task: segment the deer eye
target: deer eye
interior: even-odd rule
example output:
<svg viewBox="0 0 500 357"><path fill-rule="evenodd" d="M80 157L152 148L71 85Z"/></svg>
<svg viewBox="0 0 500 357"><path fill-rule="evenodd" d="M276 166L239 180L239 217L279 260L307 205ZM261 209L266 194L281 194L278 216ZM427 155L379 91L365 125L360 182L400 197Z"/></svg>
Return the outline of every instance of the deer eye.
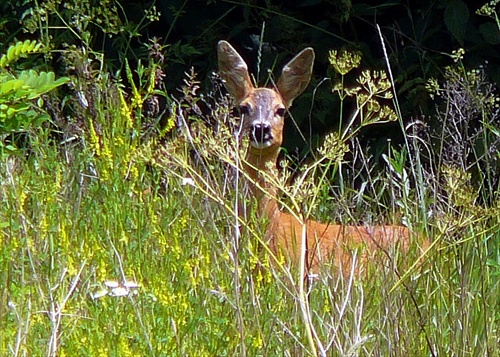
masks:
<svg viewBox="0 0 500 357"><path fill-rule="evenodd" d="M247 104L243 105L242 104L239 108L239 111L241 115L246 115L250 113L250 106Z"/></svg>
<svg viewBox="0 0 500 357"><path fill-rule="evenodd" d="M284 117L285 113L286 113L286 109L284 108L278 108L276 111L276 115L282 117Z"/></svg>

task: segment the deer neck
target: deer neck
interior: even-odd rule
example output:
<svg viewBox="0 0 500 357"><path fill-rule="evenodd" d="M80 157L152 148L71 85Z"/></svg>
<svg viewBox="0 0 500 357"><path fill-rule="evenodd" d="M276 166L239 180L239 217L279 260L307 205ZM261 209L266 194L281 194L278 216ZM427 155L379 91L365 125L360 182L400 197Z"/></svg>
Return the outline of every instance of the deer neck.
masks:
<svg viewBox="0 0 500 357"><path fill-rule="evenodd" d="M279 191L274 182L277 177L276 163L279 149L271 148L263 150L257 150L250 146L247 151L246 157L244 165L244 169L248 176L248 186L250 195L257 200L257 208L260 213L264 213L272 217L278 210L278 206L276 198Z"/></svg>

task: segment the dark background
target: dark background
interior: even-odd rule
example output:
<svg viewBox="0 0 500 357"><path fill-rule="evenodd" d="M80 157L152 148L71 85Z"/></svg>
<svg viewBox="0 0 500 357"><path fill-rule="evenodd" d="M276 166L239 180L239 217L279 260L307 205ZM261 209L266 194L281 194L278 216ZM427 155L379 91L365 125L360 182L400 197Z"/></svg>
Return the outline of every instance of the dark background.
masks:
<svg viewBox="0 0 500 357"><path fill-rule="evenodd" d="M125 57L133 67L140 60L147 60L148 52L145 45L151 38L158 37L165 53L165 88L170 95L176 96L187 72L193 67L201 84L201 92L210 90L210 74L216 70L216 43L222 39L230 41L246 60L253 74L257 74L257 51L262 34L263 49L259 83L263 83L270 67L277 76L285 61L306 46L312 46L317 53L312 85L300 99L295 102L293 112L300 128L305 134L320 137L324 132L334 129L338 122L338 106L331 91L335 77L328 65L328 50L343 48L362 52L363 58L361 68L386 69L381 43L376 27L380 26L397 87L398 98L405 121L432 114L435 106L423 86L430 77L442 78L445 67L455 63L449 54L461 47L465 49L464 66L471 69L483 65L491 81L496 84L500 79L499 53L500 33L493 18L477 15L475 11L483 5L483 1L450 0L404 1L307 0L295 1L270 1L160 0L153 2L131 1L105 2L89 0L84 1L53 3L47 1L38 3L1 1L0 51L4 51L10 43L28 36L37 37L41 30L34 25L30 34L21 29L20 23L25 25L36 16L36 8L45 8L50 15L46 25L55 27L71 25L76 13L89 12L91 18L103 18L105 22L89 21L82 33L90 33L85 40L75 34L79 31L59 30L52 31L52 48L67 48L71 46L88 46L98 52L104 52L107 67L112 71L123 69ZM399 124L370 129L369 136L383 142L388 136L397 138L401 129ZM144 21L145 11L153 6L162 14L158 21ZM292 147L299 138L289 126L286 146ZM307 119L314 102L314 123L309 123ZM318 87L312 102L312 91L325 77L330 79ZM112 26L116 22L123 30L113 33ZM56 67L61 64L56 59L52 65Z"/></svg>

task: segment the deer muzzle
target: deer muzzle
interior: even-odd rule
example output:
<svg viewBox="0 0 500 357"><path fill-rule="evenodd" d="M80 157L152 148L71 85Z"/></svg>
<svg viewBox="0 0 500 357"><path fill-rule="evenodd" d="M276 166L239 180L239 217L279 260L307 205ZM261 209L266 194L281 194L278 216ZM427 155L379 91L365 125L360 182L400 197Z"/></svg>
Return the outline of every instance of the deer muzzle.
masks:
<svg viewBox="0 0 500 357"><path fill-rule="evenodd" d="M267 123L262 122L258 122L251 125L250 130L250 142L253 147L259 149L263 149L268 147L272 145L274 138L272 131L271 125Z"/></svg>

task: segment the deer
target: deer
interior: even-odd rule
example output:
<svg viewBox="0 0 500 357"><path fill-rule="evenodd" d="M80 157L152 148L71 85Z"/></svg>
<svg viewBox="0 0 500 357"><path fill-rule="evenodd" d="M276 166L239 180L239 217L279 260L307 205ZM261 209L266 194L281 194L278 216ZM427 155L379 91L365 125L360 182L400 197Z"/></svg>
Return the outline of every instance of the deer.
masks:
<svg viewBox="0 0 500 357"><path fill-rule="evenodd" d="M284 255L291 264L298 264L304 250L306 270L310 273L317 272L322 262L329 261L342 272L350 271L353 260L353 252L362 246L362 252L358 257L358 261L371 261L378 251L383 257L391 248L400 249L405 253L410 247L410 229L401 225L375 225L369 226L322 223L312 220L302 220L296 215L281 211L278 199L280 189L268 178L277 176L277 162L283 139L283 131L286 114L292 103L307 87L311 79L315 54L311 47L305 48L285 65L276 84L270 88L254 86L250 77L247 65L238 52L227 41L221 40L217 47L219 72L226 89L239 109L243 131L248 137L248 145L241 169L245 175L251 196L256 198L257 211L267 219L267 226L264 240L275 256Z"/></svg>

